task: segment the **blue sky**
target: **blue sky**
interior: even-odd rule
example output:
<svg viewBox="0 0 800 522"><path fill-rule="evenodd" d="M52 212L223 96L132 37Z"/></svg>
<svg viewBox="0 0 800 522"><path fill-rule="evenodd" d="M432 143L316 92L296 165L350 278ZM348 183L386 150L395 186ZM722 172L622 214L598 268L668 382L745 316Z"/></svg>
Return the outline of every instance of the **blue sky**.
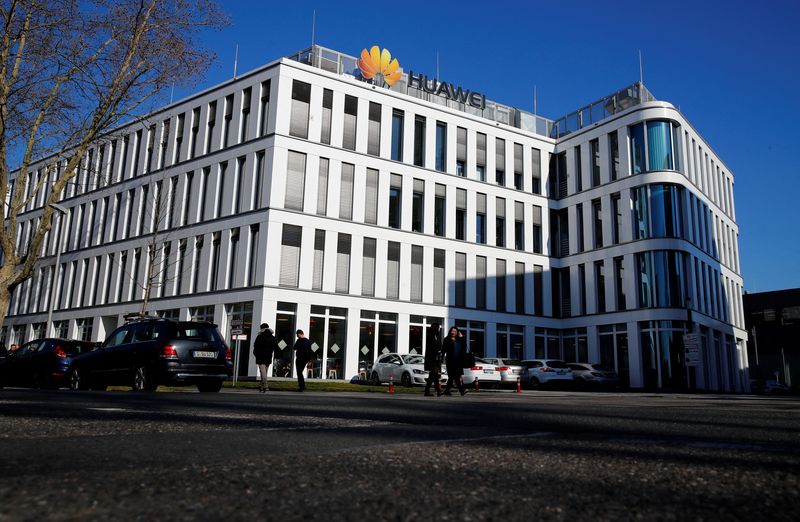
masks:
<svg viewBox="0 0 800 522"><path fill-rule="evenodd" d="M235 45L239 46L238 72L249 70L310 45L312 12L316 10L316 43L353 55L374 44L388 48L405 68L434 75L438 50L441 78L484 93L491 99L524 109L532 109L534 84L538 94L538 113L553 119L638 80L638 50L644 54L644 83L657 98L677 105L734 174L737 218L740 228L740 249L745 288L750 292L800 287L800 162L789 160L800 151L800 4L797 0L733 1L608 2L559 0L438 2L407 0L400 2L229 1L224 3L232 22L229 28L202 36L204 43L218 58L198 87L176 90L175 99L232 77Z"/></svg>

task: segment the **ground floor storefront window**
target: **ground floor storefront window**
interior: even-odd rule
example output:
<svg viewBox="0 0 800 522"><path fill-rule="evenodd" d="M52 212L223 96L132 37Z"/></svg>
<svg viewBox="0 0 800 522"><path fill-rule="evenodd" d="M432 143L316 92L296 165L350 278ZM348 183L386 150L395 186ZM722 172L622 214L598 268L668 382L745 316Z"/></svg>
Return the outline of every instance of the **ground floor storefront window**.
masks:
<svg viewBox="0 0 800 522"><path fill-rule="evenodd" d="M579 362L588 363L588 348L587 329L584 327L573 329L563 330L561 335L562 339L562 350L565 362Z"/></svg>
<svg viewBox="0 0 800 522"><path fill-rule="evenodd" d="M455 326L460 330L462 335L466 338L469 351L477 357L484 357L486 354L485 337L486 323L478 321L455 320ZM443 329L443 339L448 335L449 327Z"/></svg>
<svg viewBox="0 0 800 522"><path fill-rule="evenodd" d="M686 374L683 357L683 346L682 337L686 330L684 321L644 321L639 323L641 342L641 355L644 384L645 389L667 389L678 390L687 388Z"/></svg>
<svg viewBox="0 0 800 522"><path fill-rule="evenodd" d="M427 342L432 324L437 324L444 330L442 318L411 315L410 317L409 330L409 354L416 354L425 355L427 348ZM447 332L442 331L442 339Z"/></svg>
<svg viewBox="0 0 800 522"><path fill-rule="evenodd" d="M312 306L308 336L314 354L307 376L314 378L326 378L337 379L343 377L346 351L346 323L347 309L343 308Z"/></svg>
<svg viewBox="0 0 800 522"><path fill-rule="evenodd" d="M519 325L497 324L496 337L496 355L500 358L507 358L521 360L524 358L524 326Z"/></svg>
<svg viewBox="0 0 800 522"><path fill-rule="evenodd" d="M276 319L274 327L274 334L278 347L278 351L273 355L272 374L277 377L292 377L293 356L292 349L295 340L296 324L296 303L277 302L277 308Z"/></svg>
<svg viewBox="0 0 800 522"><path fill-rule="evenodd" d="M225 307L228 319L228 326L227 341L232 350L232 355L234 363L234 371L237 376L248 376L248 365L251 351L250 348L251 344L250 333L252 329L253 302L243 302L238 303L226 304Z"/></svg>
<svg viewBox="0 0 800 522"><path fill-rule="evenodd" d="M599 348L600 364L606 368L612 369L619 375L621 387L629 387L630 383L630 373L628 351L628 337L626 324L622 324L604 325L598 326L599 340Z"/></svg>
<svg viewBox="0 0 800 522"><path fill-rule="evenodd" d="M397 352L397 314L363 310L360 317L359 340L359 374L365 373L370 375L376 356Z"/></svg>
<svg viewBox="0 0 800 522"><path fill-rule="evenodd" d="M536 327L534 337L534 358L539 359L563 359L558 330Z"/></svg>

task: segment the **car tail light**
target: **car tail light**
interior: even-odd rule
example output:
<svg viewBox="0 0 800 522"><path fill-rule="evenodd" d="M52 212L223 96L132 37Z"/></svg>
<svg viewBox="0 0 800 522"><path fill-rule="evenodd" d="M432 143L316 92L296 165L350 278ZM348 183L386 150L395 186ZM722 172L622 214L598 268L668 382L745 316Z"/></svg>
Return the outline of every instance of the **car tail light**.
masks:
<svg viewBox="0 0 800 522"><path fill-rule="evenodd" d="M226 361L232 361L232 353L230 348L226 346L225 351L225 355Z"/></svg>
<svg viewBox="0 0 800 522"><path fill-rule="evenodd" d="M480 371L484 368L481 366L474 366L470 368L473 371Z"/></svg>
<svg viewBox="0 0 800 522"><path fill-rule="evenodd" d="M167 359L177 359L178 357L176 349L173 345L164 345L162 348L162 352L161 357Z"/></svg>
<svg viewBox="0 0 800 522"><path fill-rule="evenodd" d="M60 346L56 346L54 352L55 356L59 358L67 358L67 354L64 349Z"/></svg>
<svg viewBox="0 0 800 522"><path fill-rule="evenodd" d="M500 366L495 368L497 369L495 370L500 371L507 371L511 369L507 366Z"/></svg>
<svg viewBox="0 0 800 522"><path fill-rule="evenodd" d="M555 370L551 368L547 367L543 367L539 369L541 370L539 371L544 372L555 372Z"/></svg>

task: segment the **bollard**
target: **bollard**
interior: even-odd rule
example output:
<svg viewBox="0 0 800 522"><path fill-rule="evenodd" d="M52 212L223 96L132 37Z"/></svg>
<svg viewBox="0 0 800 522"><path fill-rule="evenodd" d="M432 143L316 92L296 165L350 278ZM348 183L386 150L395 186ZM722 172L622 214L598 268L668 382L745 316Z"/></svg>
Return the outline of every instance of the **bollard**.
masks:
<svg viewBox="0 0 800 522"><path fill-rule="evenodd" d="M388 392L389 393L391 394L395 392L394 387L393 380L393 376L390 376L390 381L389 385Z"/></svg>
<svg viewBox="0 0 800 522"><path fill-rule="evenodd" d="M476 391L480 391L479 379L476 375L474 382L474 390Z"/></svg>
<svg viewBox="0 0 800 522"><path fill-rule="evenodd" d="M516 382L516 393L521 393L520 377L517 377Z"/></svg>

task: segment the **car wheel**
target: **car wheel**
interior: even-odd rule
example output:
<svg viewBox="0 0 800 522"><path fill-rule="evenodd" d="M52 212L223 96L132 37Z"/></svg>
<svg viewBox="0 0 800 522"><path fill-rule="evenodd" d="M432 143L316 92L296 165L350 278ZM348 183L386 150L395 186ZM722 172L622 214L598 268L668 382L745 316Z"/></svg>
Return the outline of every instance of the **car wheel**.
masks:
<svg viewBox="0 0 800 522"><path fill-rule="evenodd" d="M223 382L220 380L213 381L203 382L197 385L199 392L208 393L214 393L219 392L222 387Z"/></svg>
<svg viewBox="0 0 800 522"><path fill-rule="evenodd" d="M531 377L529 385L530 385L530 388L535 389L539 388L540 384L540 382L537 377Z"/></svg>
<svg viewBox="0 0 800 522"><path fill-rule="evenodd" d="M78 369L70 370L68 381L70 389L75 391L80 390L84 390L89 389L84 379L82 371Z"/></svg>
<svg viewBox="0 0 800 522"><path fill-rule="evenodd" d="M133 386L133 391L153 391L157 388L157 384L153 380L150 370L147 367L141 366L136 368L134 373Z"/></svg>
<svg viewBox="0 0 800 522"><path fill-rule="evenodd" d="M410 374L406 372L402 374L401 379L401 384L405 387L411 387L413 384Z"/></svg>
<svg viewBox="0 0 800 522"><path fill-rule="evenodd" d="M370 380L370 384L376 386L380 385L380 379L378 373L374 371L371 376Z"/></svg>

